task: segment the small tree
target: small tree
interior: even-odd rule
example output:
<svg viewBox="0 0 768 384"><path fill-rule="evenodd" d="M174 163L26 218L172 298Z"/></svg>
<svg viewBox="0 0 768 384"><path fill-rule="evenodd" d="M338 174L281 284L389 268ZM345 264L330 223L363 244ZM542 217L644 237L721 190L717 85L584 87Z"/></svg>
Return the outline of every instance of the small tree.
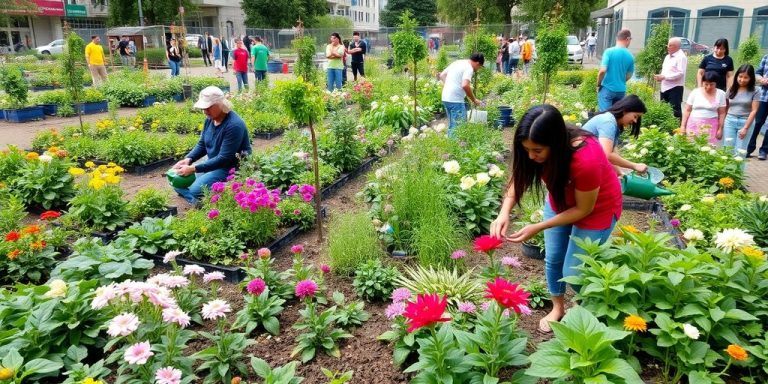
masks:
<svg viewBox="0 0 768 384"><path fill-rule="evenodd" d="M294 66L294 72L297 77L301 77L306 81L313 84L317 84L318 79L317 70L314 64L314 57L316 53L316 42L314 38L309 36L303 36L293 39L292 46L296 51L298 56Z"/></svg>
<svg viewBox="0 0 768 384"><path fill-rule="evenodd" d="M740 43L736 57L737 65L747 64L751 64L754 66L758 66L758 60L760 56L760 44L758 40L758 36L754 34L747 39Z"/></svg>
<svg viewBox="0 0 768 384"><path fill-rule="evenodd" d="M438 51L437 57L436 60L436 69L438 73L443 71L448 65L448 55L447 50L443 44Z"/></svg>
<svg viewBox="0 0 768 384"><path fill-rule="evenodd" d="M67 24L65 24L65 31L67 35L62 64L62 71L64 75L63 82L64 88L70 96L76 109L77 114L79 118L81 129L83 128L83 124L80 104L83 98L83 77L85 70L82 64L85 62L84 51L84 42L82 38L74 32L70 32Z"/></svg>
<svg viewBox="0 0 768 384"><path fill-rule="evenodd" d="M278 81L275 88L276 95L282 102L289 116L299 125L308 125L310 131L313 150L313 164L315 180L315 205L319 239L321 242L323 239L321 205L321 189L319 175L319 166L317 142L314 124L322 118L325 112L325 104L323 100L323 93L317 86L300 78L288 81Z"/></svg>
<svg viewBox="0 0 768 384"><path fill-rule="evenodd" d="M400 18L401 22L397 31L391 37L393 46L394 60L395 65L399 68L408 65L412 65L414 114L413 117L414 124L418 119L417 102L418 98L417 93L417 66L418 62L425 59L428 55L427 46L423 38L417 33L416 28L417 24L415 19L411 15L410 10L406 10Z"/></svg>
<svg viewBox="0 0 768 384"><path fill-rule="evenodd" d="M15 108L23 108L28 103L28 84L23 77L22 70L18 66L6 65L0 68L0 83L4 92L7 94L11 102L11 106Z"/></svg>
<svg viewBox="0 0 768 384"><path fill-rule="evenodd" d="M667 54L667 46L669 38L671 34L671 25L667 22L663 22L654 26L644 49L638 55L636 59L637 72L646 79L648 85L655 86L656 83L653 78L654 75L660 73L664 59Z"/></svg>
<svg viewBox="0 0 768 384"><path fill-rule="evenodd" d="M478 25L476 25L473 32L467 35L464 40L464 58L469 58L472 54L477 52L483 54L486 61L490 60L495 61L499 47L493 34L489 33ZM478 99L483 97L477 89L485 90L490 82L493 75L492 71L475 71L473 75L473 92Z"/></svg>
<svg viewBox="0 0 768 384"><path fill-rule="evenodd" d="M538 30L536 41L536 48L538 57L534 67L534 71L537 76L541 76L542 103L545 103L549 91L551 80L558 70L567 63L567 29L561 24L551 24L546 27Z"/></svg>

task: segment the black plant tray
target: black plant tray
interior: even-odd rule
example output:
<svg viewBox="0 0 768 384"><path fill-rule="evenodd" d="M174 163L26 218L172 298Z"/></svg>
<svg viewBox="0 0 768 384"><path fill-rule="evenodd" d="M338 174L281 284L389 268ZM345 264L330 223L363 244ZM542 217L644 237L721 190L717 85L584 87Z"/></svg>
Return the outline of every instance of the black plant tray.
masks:
<svg viewBox="0 0 768 384"><path fill-rule="evenodd" d="M284 129L282 129L272 132L257 132L253 134L253 138L255 139L270 140L279 137L284 133Z"/></svg>
<svg viewBox="0 0 768 384"><path fill-rule="evenodd" d="M178 214L178 208L175 206L167 206L165 210L159 212L152 216L152 217L159 218L166 218L170 216L177 216Z"/></svg>
<svg viewBox="0 0 768 384"><path fill-rule="evenodd" d="M151 172L159 168L165 167L171 165L175 163L176 159L172 157L161 159L151 163L143 165L135 166L131 166L125 167L127 173L138 175L143 175Z"/></svg>
<svg viewBox="0 0 768 384"><path fill-rule="evenodd" d="M236 266L226 266L206 263L204 262L185 259L176 257L176 263L181 266L192 264L202 266L206 271L206 273L217 271L222 272L225 276L225 281L232 283L238 283L245 279L246 275L245 271L241 268ZM156 267L170 268L169 264L164 264L163 261L164 256L150 255L145 257L154 261Z"/></svg>
<svg viewBox="0 0 768 384"><path fill-rule="evenodd" d="M334 194L343 187L349 182L368 171L372 166L378 159L377 157L369 157L371 158L364 159L360 166L356 169L346 174L342 174L339 178L330 185L322 189L321 194L322 199L328 198Z"/></svg>
<svg viewBox="0 0 768 384"><path fill-rule="evenodd" d="M655 200L647 200L631 197L623 196L623 209L626 210L653 212L660 203Z"/></svg>
<svg viewBox="0 0 768 384"><path fill-rule="evenodd" d="M671 225L671 219L668 213L664 208L663 204L657 204L652 212L656 216L660 219L659 220L663 226L664 231L668 232L673 237L672 241L674 245L680 249L686 249L686 242L683 240L682 235L679 230Z"/></svg>

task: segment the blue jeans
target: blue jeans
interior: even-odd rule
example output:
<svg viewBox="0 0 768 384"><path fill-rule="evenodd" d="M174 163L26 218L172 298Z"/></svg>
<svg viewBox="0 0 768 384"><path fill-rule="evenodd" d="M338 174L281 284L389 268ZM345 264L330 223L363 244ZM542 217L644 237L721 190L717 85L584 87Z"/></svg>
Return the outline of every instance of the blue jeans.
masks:
<svg viewBox="0 0 768 384"><path fill-rule="evenodd" d="M217 169L206 173L197 173L195 181L187 188L174 188L175 191L192 205L197 204L203 196L203 187L209 189L214 182L225 181L228 175L228 169Z"/></svg>
<svg viewBox="0 0 768 384"><path fill-rule="evenodd" d="M255 77L256 81L261 81L266 79L266 70L255 70Z"/></svg>
<svg viewBox="0 0 768 384"><path fill-rule="evenodd" d="M502 60L503 72L505 74L510 74L510 59L504 60L502 56Z"/></svg>
<svg viewBox="0 0 768 384"><path fill-rule="evenodd" d="M342 81L343 69L333 69L329 68L327 71L327 87L328 91L332 91L335 89L342 89Z"/></svg>
<svg viewBox="0 0 768 384"><path fill-rule="evenodd" d="M742 129L746 123L747 117L737 117L727 113L725 120L723 130L723 146L733 148L733 154L744 157L746 152L749 140L750 139L756 123L753 121L747 132L745 137L743 139L738 137L738 131ZM745 153L739 153L739 150L743 150Z"/></svg>
<svg viewBox="0 0 768 384"><path fill-rule="evenodd" d="M243 85L247 91L248 87L248 72L241 72L235 71L235 75L237 82L238 92L241 92Z"/></svg>
<svg viewBox="0 0 768 384"><path fill-rule="evenodd" d="M545 254L545 271L548 290L552 296L562 296L566 289L566 283L559 281L565 277L574 276L580 274L576 268L582 264L581 260L575 257L576 254L584 254L584 250L575 243L574 238L597 240L602 243L608 240L616 224L616 218L614 218L610 226L603 230L593 230L583 229L571 224L551 228L544 230ZM544 220L548 220L556 215L549 202L549 195L544 205ZM573 287L577 293L580 287Z"/></svg>
<svg viewBox="0 0 768 384"><path fill-rule="evenodd" d="M604 112L609 108L615 103L625 97L626 92L614 92L609 90L605 87L601 87L600 91L598 93L598 100L599 112Z"/></svg>
<svg viewBox="0 0 768 384"><path fill-rule="evenodd" d="M169 60L169 65L172 77L178 76L180 71L180 62L176 62L171 60Z"/></svg>
<svg viewBox="0 0 768 384"><path fill-rule="evenodd" d="M456 126L462 122L466 121L467 112L466 105L464 102L459 103L455 102L448 102L442 101L449 121L448 130L448 136L453 137L453 133Z"/></svg>
<svg viewBox="0 0 768 384"><path fill-rule="evenodd" d="M519 58L510 58L508 64L508 69L507 74L511 74L514 70L516 72L518 68Z"/></svg>

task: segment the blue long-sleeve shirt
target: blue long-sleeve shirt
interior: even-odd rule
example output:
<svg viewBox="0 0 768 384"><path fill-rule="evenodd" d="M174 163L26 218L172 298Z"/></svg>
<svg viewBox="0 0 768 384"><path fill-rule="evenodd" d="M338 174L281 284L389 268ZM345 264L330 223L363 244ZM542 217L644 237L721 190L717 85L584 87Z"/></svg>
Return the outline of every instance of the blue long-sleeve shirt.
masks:
<svg viewBox="0 0 768 384"><path fill-rule="evenodd" d="M758 79L765 78L763 77L768 77L768 55L765 55L762 59L755 72ZM768 102L768 85L762 85L757 88L760 92L758 97L760 102Z"/></svg>
<svg viewBox="0 0 768 384"><path fill-rule="evenodd" d="M215 126L212 119L206 118L201 136L199 141L186 157L191 159L191 164L206 155L209 156L207 160L194 166L197 172L204 173L219 169L229 169L237 166L238 162L237 154L250 154L252 150L250 141L244 122L234 111L230 111L223 120L220 125Z"/></svg>

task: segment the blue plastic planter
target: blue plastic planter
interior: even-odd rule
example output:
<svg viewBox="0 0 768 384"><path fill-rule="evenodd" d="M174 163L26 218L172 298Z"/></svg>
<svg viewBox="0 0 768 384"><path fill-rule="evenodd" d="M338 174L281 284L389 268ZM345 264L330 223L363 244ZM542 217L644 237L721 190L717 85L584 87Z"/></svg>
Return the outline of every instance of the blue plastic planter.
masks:
<svg viewBox="0 0 768 384"><path fill-rule="evenodd" d="M80 108L80 113L85 115L98 113L107 112L108 110L108 103L105 99L104 101L95 102L91 102L81 103ZM77 108L74 104L72 108Z"/></svg>
<svg viewBox="0 0 768 384"><path fill-rule="evenodd" d="M502 127L510 126L511 125L512 117L512 108L504 106L503 106L498 107L498 108L500 112L500 117L499 119Z"/></svg>
<svg viewBox="0 0 768 384"><path fill-rule="evenodd" d="M267 71L270 73L281 73L282 69L283 63L278 61L271 61L267 63Z"/></svg>
<svg viewBox="0 0 768 384"><path fill-rule="evenodd" d="M43 108L39 106L33 106L35 107L30 107L18 109L9 109L5 111L7 121L17 123L21 123L39 120L43 120L44 118Z"/></svg>
<svg viewBox="0 0 768 384"><path fill-rule="evenodd" d="M156 101L156 97L152 95L148 96L144 99L142 105L139 107L149 107L153 105Z"/></svg>
<svg viewBox="0 0 768 384"><path fill-rule="evenodd" d="M57 114L58 106L57 104L39 104L38 106L42 107L43 109L43 113L46 115L50 116L54 116Z"/></svg>
<svg viewBox="0 0 768 384"><path fill-rule="evenodd" d="M184 97L183 93L181 93L173 95L173 100L177 102L182 102L184 101Z"/></svg>
<svg viewBox="0 0 768 384"><path fill-rule="evenodd" d="M5 109L0 109L0 120L5 120L6 118L6 116Z"/></svg>

